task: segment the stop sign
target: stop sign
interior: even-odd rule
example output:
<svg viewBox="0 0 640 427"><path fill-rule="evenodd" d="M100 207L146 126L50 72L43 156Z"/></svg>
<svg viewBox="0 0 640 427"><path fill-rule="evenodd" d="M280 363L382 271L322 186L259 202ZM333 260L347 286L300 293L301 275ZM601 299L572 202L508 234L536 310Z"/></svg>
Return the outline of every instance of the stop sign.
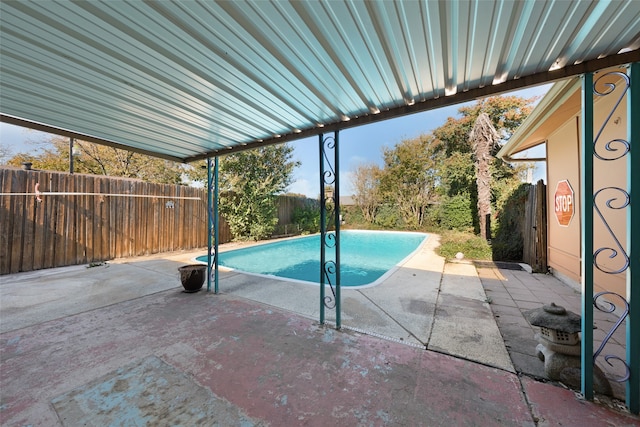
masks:
<svg viewBox="0 0 640 427"><path fill-rule="evenodd" d="M554 211L559 224L561 226L568 227L573 217L575 211L574 206L575 203L574 192L568 180L562 180L557 183L557 185L554 197Z"/></svg>

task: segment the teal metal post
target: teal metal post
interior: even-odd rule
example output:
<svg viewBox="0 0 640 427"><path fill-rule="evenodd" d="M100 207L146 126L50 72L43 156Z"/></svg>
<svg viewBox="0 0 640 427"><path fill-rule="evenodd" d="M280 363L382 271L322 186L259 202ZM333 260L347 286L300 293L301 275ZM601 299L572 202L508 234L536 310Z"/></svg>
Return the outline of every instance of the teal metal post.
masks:
<svg viewBox="0 0 640 427"><path fill-rule="evenodd" d="M217 294L219 289L218 282L218 252L219 232L218 228L219 220L218 203L219 187L218 176L219 164L218 157L215 157L215 164L212 172L211 158L207 158L207 203L208 225L208 245L207 264L208 268L207 283L207 291L210 292L211 288L212 276L214 283L214 293Z"/></svg>
<svg viewBox="0 0 640 427"><path fill-rule="evenodd" d="M340 221L339 186L339 132L335 131L334 136L325 138L323 134L319 134L319 150L320 192L320 323L325 324L325 307L336 310L336 329L341 329L341 298L340 275ZM326 185L334 185L329 207L332 211L335 230L333 235L327 232L327 204L328 198L325 193ZM327 248L333 249L335 258L327 257L326 252ZM332 295L327 296L325 285L329 285ZM333 158L327 154L333 150Z"/></svg>
<svg viewBox="0 0 640 427"><path fill-rule="evenodd" d="M339 178L340 174L339 161L339 131L335 131L335 138L334 164L335 172L334 196L335 216L335 252L336 274L336 294L335 298L336 306L336 329L341 329L341 295L340 250L340 227L341 223L340 208L340 191Z"/></svg>
<svg viewBox="0 0 640 427"><path fill-rule="evenodd" d="M319 159L320 189L320 324L325 324L325 281L324 268L326 256L325 240L326 232L326 221L325 202L324 198L325 193L324 172L324 158L323 151L324 135L319 133Z"/></svg>
<svg viewBox="0 0 640 427"><path fill-rule="evenodd" d="M207 254L207 291L209 292L211 289L211 280L213 272L212 269L212 231L214 220L212 217L212 188L211 181L212 183L211 166L211 158L206 158L207 168L207 230L207 245L208 249Z"/></svg>
<svg viewBox="0 0 640 427"><path fill-rule="evenodd" d="M219 258L218 254L219 244L219 173L219 159L216 155L215 159L214 170L214 195L213 200L214 222L214 293L218 295L219 289Z"/></svg>
<svg viewBox="0 0 640 427"><path fill-rule="evenodd" d="M593 258L594 253L593 232L594 217L593 198L594 191L593 174L594 157L593 152L594 133L593 120L594 116L593 87L593 73L585 73L582 78L582 124L581 175L581 246L582 306L582 319L581 330L582 334L581 347L581 391L585 399L592 400L593 396L593 292L594 267Z"/></svg>
<svg viewBox="0 0 640 427"><path fill-rule="evenodd" d="M627 112L628 140L633 148L628 154L627 172L628 178L628 190L631 197L631 202L627 209L627 251L630 261L627 271L627 300L629 304L629 315L626 326L626 360L630 367L630 377L627 383L626 392L626 403L630 411L634 414L640 413L640 166L640 123L638 119L640 115L640 63L634 63L629 66L628 74L630 78L630 89L627 96ZM634 241L636 246L636 252L633 252L632 244Z"/></svg>

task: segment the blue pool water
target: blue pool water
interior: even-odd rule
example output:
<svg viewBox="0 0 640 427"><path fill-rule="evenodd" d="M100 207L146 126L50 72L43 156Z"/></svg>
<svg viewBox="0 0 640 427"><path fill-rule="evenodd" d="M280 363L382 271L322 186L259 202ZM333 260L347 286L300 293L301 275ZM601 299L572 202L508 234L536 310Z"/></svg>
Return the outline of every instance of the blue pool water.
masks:
<svg viewBox="0 0 640 427"><path fill-rule="evenodd" d="M429 235L421 233L361 231L343 231L339 234L341 238L341 286L361 286L371 284L415 251ZM316 283L320 283L320 235L314 235L305 237L285 240L251 247L222 252L219 256L219 265L250 273L275 276ZM197 259L206 263L206 255Z"/></svg>

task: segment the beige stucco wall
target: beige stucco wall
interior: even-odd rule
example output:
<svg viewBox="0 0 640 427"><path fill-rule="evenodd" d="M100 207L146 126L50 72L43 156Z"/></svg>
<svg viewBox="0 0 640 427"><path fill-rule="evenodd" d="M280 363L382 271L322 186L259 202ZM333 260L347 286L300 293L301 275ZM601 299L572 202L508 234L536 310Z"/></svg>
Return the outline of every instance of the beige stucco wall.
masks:
<svg viewBox="0 0 640 427"><path fill-rule="evenodd" d="M574 117L549 136L547 144L547 184L548 216L547 220L548 228L548 263L550 267L576 282L580 282L580 232L581 228L579 207L581 202L580 197L580 165L578 135L579 117ZM568 226L560 226L554 210L557 183L567 179L574 191L574 215Z"/></svg>
<svg viewBox="0 0 640 427"><path fill-rule="evenodd" d="M548 261L551 268L575 281L580 282L581 267L580 256L580 208L581 198L580 175L580 151L581 141L580 115L575 115L549 135L547 143L547 187L549 204L548 208ZM606 187L615 187L626 188L628 156L614 161L594 160L594 187L596 191ZM616 197L617 201L612 201L612 206L620 206L623 200L619 192L605 189L598 197L596 201L614 235L625 248L626 244L626 209L608 209L605 202ZM569 226L563 227L558 224L554 208L554 199L557 183L566 178L572 186L575 193L575 214ZM626 139L626 97L616 109L609 122L603 129L597 145L598 153L605 153L604 144L617 138ZM596 291L609 290L625 296L626 279L624 274L607 274L595 269L594 284ZM597 99L595 103L595 125L594 134L598 134L599 130L619 98L621 88L619 84L615 93ZM594 209L594 248L617 248L616 242ZM611 251L605 250L597 257L598 263L603 268L611 271L619 269L622 265L622 256L610 258Z"/></svg>

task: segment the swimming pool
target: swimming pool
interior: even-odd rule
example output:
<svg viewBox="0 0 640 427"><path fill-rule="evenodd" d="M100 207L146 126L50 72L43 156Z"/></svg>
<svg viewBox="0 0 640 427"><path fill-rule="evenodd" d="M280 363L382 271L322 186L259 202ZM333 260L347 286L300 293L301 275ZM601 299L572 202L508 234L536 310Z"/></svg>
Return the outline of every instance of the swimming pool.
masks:
<svg viewBox="0 0 640 427"><path fill-rule="evenodd" d="M340 232L341 242L341 286L350 287L369 286L379 283L381 278L418 249L429 235L423 233L401 232L367 231L348 230ZM253 274L273 276L318 284L320 280L320 235L314 235L284 240L223 252L219 256L219 265ZM206 263L206 255L196 259ZM333 250L326 251L332 254Z"/></svg>

